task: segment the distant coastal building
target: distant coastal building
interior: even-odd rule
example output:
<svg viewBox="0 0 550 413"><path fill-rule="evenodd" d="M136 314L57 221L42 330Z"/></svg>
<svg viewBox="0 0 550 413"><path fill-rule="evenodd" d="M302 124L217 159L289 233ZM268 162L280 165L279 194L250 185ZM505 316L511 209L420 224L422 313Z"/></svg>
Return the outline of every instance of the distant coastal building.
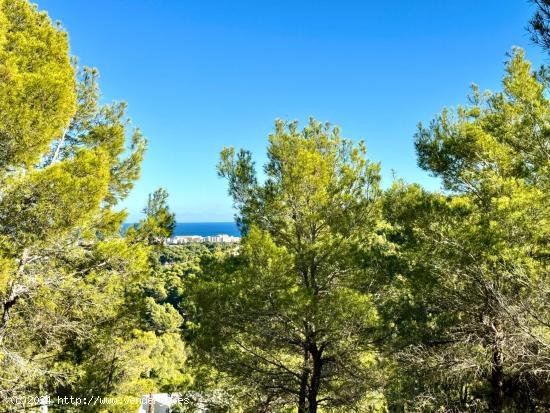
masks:
<svg viewBox="0 0 550 413"><path fill-rule="evenodd" d="M175 245L193 243L203 243L207 242L214 243L235 243L240 241L240 237L237 237L225 234L217 234L219 235L208 236L204 237L196 235L185 235L175 236L167 239L167 243L170 245Z"/></svg>
<svg viewBox="0 0 550 413"><path fill-rule="evenodd" d="M205 241L207 242L220 243L231 243L240 241L240 238L238 237L233 236L225 234L220 234L218 235L205 237Z"/></svg>

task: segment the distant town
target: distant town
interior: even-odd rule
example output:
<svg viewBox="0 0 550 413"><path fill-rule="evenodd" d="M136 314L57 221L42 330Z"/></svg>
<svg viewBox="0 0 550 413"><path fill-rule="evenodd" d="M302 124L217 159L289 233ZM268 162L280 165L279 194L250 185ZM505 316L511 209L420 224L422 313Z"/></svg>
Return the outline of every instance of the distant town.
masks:
<svg viewBox="0 0 550 413"><path fill-rule="evenodd" d="M166 240L169 245L175 245L193 243L236 243L240 241L240 237L237 237L226 234L219 234L217 235L208 236L190 235L180 235L171 237Z"/></svg>

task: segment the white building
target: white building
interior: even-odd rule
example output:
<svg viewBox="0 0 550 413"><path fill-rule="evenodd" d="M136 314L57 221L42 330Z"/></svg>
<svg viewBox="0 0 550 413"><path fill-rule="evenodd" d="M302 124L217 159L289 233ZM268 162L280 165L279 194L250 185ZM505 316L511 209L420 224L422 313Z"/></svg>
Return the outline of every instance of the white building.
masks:
<svg viewBox="0 0 550 413"><path fill-rule="evenodd" d="M175 236L167 239L167 243L171 245L175 245L191 243L211 242L212 243L235 243L240 241L240 237L237 237L226 234L217 234L219 235L208 236L204 237L196 235Z"/></svg>
<svg viewBox="0 0 550 413"><path fill-rule="evenodd" d="M204 237L206 242L223 243L231 243L240 241L240 239L241 238L232 236L225 234L221 234L217 235Z"/></svg>
<svg viewBox="0 0 550 413"><path fill-rule="evenodd" d="M188 236L175 236L171 238L168 239L168 244L183 244L190 243L203 242L203 237L195 235L192 235Z"/></svg>

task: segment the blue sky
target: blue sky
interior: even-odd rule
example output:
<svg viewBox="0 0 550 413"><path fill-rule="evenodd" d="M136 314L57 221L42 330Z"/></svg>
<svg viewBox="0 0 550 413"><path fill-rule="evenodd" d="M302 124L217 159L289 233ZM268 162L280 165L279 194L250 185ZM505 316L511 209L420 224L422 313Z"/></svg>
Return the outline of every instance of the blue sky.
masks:
<svg viewBox="0 0 550 413"><path fill-rule="evenodd" d="M525 48L529 59L538 64L545 62L545 56L530 41L525 29L533 10L527 0L467 0L446 2L433 0L377 2L371 1L295 1L75 0L38 0L39 8L46 10L68 30L73 54L79 56L81 64L99 68L103 100L126 100L129 104L129 115L150 141L140 180L124 206L129 210L129 222L137 219L149 193L161 185L169 190L171 206L180 222L229 221L233 214L224 181L217 177L215 168L220 150L225 146L244 147L253 151L258 164L264 164L267 138L275 118L306 120L310 116L339 125L345 137L365 140L372 160L381 161L386 185L391 181L391 169L408 182L419 182L430 188L437 188L438 183L417 167L413 144L413 135L418 121L427 122L444 107L464 103L471 83L475 82L483 89L499 90L506 54L514 44Z"/></svg>

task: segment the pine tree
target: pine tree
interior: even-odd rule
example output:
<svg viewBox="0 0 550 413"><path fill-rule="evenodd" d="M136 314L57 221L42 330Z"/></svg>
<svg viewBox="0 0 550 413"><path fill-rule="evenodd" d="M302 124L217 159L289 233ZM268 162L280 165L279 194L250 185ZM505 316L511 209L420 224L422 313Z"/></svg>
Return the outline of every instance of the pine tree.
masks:
<svg viewBox="0 0 550 413"><path fill-rule="evenodd" d="M1 0L0 5L0 398L0 410L11 411L6 399L10 396L79 393L84 396L126 393L139 396L144 389L135 382L148 369L159 342L154 333L140 328L140 319L131 310L132 289L150 274L150 246L121 235L120 230L126 214L116 210L118 202L125 198L139 174L141 160L145 149L145 140L137 129L131 131L123 103L99 105L98 71L88 68L79 69L75 61L70 59L67 35L59 26L54 26L46 14L23 0Z"/></svg>
<svg viewBox="0 0 550 413"><path fill-rule="evenodd" d="M396 298L393 313L401 331L399 344L401 368L396 390L404 405L414 406L415 411L472 411L509 412L538 411L548 404L550 392L547 362L550 355L549 261L550 221L550 105L546 95L548 82L543 73L533 73L521 50L515 49L507 63L502 92L481 94L475 86L469 105L453 111L445 110L427 127L420 125L416 138L420 166L442 179L446 193L430 194L415 186L396 185L389 193L385 204L386 216L395 231L390 238L399 246L394 268Z"/></svg>
<svg viewBox="0 0 550 413"><path fill-rule="evenodd" d="M266 181L260 184L249 152L224 149L218 172L229 181L229 189L238 211L238 220L245 234L238 255L210 263L190 287L193 320L199 327L192 339L198 354L221 374L229 375L229 380L217 383L226 387L226 397L236 397L246 411L285 411L293 407L300 412L317 412L324 406L347 411L377 388L372 368L377 364L373 344L377 334L378 318L374 296L376 284L361 261L363 256L385 242L375 234L380 221L379 206L379 166L365 160L365 147L340 137L339 130L313 120L301 131L295 123L276 122L275 131L269 138L268 161L265 167Z"/></svg>

